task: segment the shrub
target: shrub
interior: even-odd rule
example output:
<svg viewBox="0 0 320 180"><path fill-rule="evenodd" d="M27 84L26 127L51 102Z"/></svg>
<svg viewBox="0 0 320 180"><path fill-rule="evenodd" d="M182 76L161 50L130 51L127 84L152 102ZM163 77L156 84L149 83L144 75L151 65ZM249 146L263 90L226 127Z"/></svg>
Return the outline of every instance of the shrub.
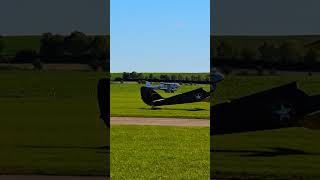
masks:
<svg viewBox="0 0 320 180"><path fill-rule="evenodd" d="M21 50L16 53L14 60L15 63L33 63L33 61L35 61L38 57L38 55L36 51L35 50L25 49L23 50Z"/></svg>
<svg viewBox="0 0 320 180"><path fill-rule="evenodd" d="M121 81L124 80L120 77L117 77L113 80L117 81Z"/></svg>
<svg viewBox="0 0 320 180"><path fill-rule="evenodd" d="M90 68L94 71L98 71L100 66L100 65L99 61L94 59L95 60L93 60L88 64Z"/></svg>

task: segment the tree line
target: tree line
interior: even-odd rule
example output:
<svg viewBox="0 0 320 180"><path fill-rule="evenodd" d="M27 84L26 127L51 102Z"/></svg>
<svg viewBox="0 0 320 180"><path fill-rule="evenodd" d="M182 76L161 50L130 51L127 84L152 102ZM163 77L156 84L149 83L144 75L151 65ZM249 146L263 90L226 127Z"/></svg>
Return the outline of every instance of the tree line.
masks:
<svg viewBox="0 0 320 180"><path fill-rule="evenodd" d="M320 45L320 42L312 43L314 44L305 45L296 41L288 40L278 44L266 41L262 42L259 46L247 46L243 44L244 47L237 47L233 46L232 42L225 41L221 40L220 42L215 42L211 48L211 63L216 67L246 68L252 69L253 68L277 69L279 70L320 71L320 53L319 49Z"/></svg>
<svg viewBox="0 0 320 180"><path fill-rule="evenodd" d="M100 68L104 70L109 70L109 62L110 56L109 47L109 43L105 37L101 36L89 36L84 33L78 31L74 31L68 35L62 35L58 34L46 33L42 34L40 43L40 47L38 51L31 49L25 48L21 50L17 51L13 57L5 58L3 51L6 45L5 44L2 37L0 37L0 53L2 58L2 62L13 63L33 63L37 68L41 68L41 63L53 63L88 64L92 69L96 70Z"/></svg>
<svg viewBox="0 0 320 180"><path fill-rule="evenodd" d="M157 74L157 75L150 73L146 74L142 73L138 73L134 71L132 72L123 72L121 77L117 77L112 80L119 81L136 81L140 82L145 81L152 81L156 82L160 81L171 82L209 82L209 74L205 75L201 74L181 74L177 73L173 74Z"/></svg>

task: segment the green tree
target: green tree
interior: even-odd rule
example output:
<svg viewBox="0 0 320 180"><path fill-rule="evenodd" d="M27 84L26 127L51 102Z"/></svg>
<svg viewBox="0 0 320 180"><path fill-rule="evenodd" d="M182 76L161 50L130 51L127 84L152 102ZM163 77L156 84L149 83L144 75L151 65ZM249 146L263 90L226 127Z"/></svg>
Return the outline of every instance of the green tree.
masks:
<svg viewBox="0 0 320 180"><path fill-rule="evenodd" d="M252 60L256 59L257 53L257 51L255 49L246 47L242 49L241 53L241 57L246 60Z"/></svg>
<svg viewBox="0 0 320 180"><path fill-rule="evenodd" d="M205 81L209 81L210 79L210 75L206 75L205 77Z"/></svg>
<svg viewBox="0 0 320 180"><path fill-rule="evenodd" d="M191 81L196 81L196 76L195 75L191 75Z"/></svg>
<svg viewBox="0 0 320 180"><path fill-rule="evenodd" d="M165 74L166 75L162 74L160 76L160 80L167 81L165 80L169 80L169 76Z"/></svg>
<svg viewBox="0 0 320 180"><path fill-rule="evenodd" d="M151 80L155 79L154 78L152 73L150 73L148 78Z"/></svg>
<svg viewBox="0 0 320 180"><path fill-rule="evenodd" d="M264 42L258 49L262 59L271 61L275 60L275 59L277 55L277 49L274 44L266 42Z"/></svg>
<svg viewBox="0 0 320 180"><path fill-rule="evenodd" d="M41 40L40 51L40 56L45 60L53 60L55 61L60 58L64 56L64 37L60 35L54 35L50 33L44 33L42 36Z"/></svg>
<svg viewBox="0 0 320 180"><path fill-rule="evenodd" d="M83 33L82 32L74 31L68 36L64 39L64 47L67 53L75 57L82 56L89 53L92 40L89 36L87 36Z"/></svg>
<svg viewBox="0 0 320 180"><path fill-rule="evenodd" d="M130 73L130 79L137 79L137 72L134 71Z"/></svg>
<svg viewBox="0 0 320 180"><path fill-rule="evenodd" d="M88 63L90 64L88 64L91 69L95 71L98 71L99 69L100 66L101 68L101 61L100 63L97 59L93 59Z"/></svg>
<svg viewBox="0 0 320 180"><path fill-rule="evenodd" d="M281 44L281 46L279 48L279 57L282 63L285 64L294 64L301 60L303 56L303 48L295 41L288 41Z"/></svg>
<svg viewBox="0 0 320 180"><path fill-rule="evenodd" d="M0 35L0 54L1 56L5 47L5 45L3 36Z"/></svg>
<svg viewBox="0 0 320 180"><path fill-rule="evenodd" d="M109 60L107 44L106 39L102 37L101 37L98 36L94 37L92 42L90 46L90 55L91 62L88 63L94 64L99 67L106 71L109 71L110 66L109 65Z"/></svg>
<svg viewBox="0 0 320 180"><path fill-rule="evenodd" d="M142 73L137 73L137 75L136 79L143 80L144 78L144 74Z"/></svg>
<svg viewBox="0 0 320 180"><path fill-rule="evenodd" d="M174 81L178 80L177 79L177 76L174 74L171 75L171 80Z"/></svg>
<svg viewBox="0 0 320 180"><path fill-rule="evenodd" d="M130 78L130 73L124 72L123 71L122 78L124 80L129 80Z"/></svg>
<svg viewBox="0 0 320 180"><path fill-rule="evenodd" d="M24 49L19 51L18 51L15 56L14 61L16 63L31 63L35 60L38 59L38 55L36 51L31 49Z"/></svg>
<svg viewBox="0 0 320 180"><path fill-rule="evenodd" d="M217 45L216 51L217 57L231 58L233 55L233 51L234 51L230 43L224 41Z"/></svg>
<svg viewBox="0 0 320 180"><path fill-rule="evenodd" d="M202 81L202 79L201 75L198 74L196 78L197 81Z"/></svg>
<svg viewBox="0 0 320 180"><path fill-rule="evenodd" d="M320 54L319 50L318 50L314 48L310 48L306 53L306 55L304 57L304 62L307 66L309 69L313 69L316 64L318 64L320 61Z"/></svg>

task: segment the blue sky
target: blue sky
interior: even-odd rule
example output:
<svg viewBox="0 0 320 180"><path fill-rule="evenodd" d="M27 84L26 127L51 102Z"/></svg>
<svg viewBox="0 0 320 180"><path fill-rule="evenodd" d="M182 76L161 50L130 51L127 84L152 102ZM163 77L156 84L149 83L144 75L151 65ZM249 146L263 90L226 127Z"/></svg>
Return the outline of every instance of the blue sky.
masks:
<svg viewBox="0 0 320 180"><path fill-rule="evenodd" d="M189 0L111 0L110 11L111 59L111 72L127 72L131 71L144 72L209 72L210 27L210 0L198 0L200 1Z"/></svg>

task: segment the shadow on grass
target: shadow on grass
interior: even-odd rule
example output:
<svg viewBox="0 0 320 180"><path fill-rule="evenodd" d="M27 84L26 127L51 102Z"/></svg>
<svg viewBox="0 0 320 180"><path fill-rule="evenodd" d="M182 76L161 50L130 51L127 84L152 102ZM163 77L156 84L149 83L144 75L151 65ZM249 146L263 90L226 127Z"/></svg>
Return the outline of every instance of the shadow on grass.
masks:
<svg viewBox="0 0 320 180"><path fill-rule="evenodd" d="M277 147L273 147L275 148L267 148L271 150L267 151L261 150L213 150L209 151L212 153L216 152L225 153L239 153L242 154L238 156L251 157L272 157L279 156L298 155L320 155L320 153L309 153L302 150L287 148Z"/></svg>
<svg viewBox="0 0 320 180"><path fill-rule="evenodd" d="M174 110L189 111L209 111L209 110L201 108L188 109L184 108L165 108L156 107L152 108L140 108L138 109L147 110Z"/></svg>

